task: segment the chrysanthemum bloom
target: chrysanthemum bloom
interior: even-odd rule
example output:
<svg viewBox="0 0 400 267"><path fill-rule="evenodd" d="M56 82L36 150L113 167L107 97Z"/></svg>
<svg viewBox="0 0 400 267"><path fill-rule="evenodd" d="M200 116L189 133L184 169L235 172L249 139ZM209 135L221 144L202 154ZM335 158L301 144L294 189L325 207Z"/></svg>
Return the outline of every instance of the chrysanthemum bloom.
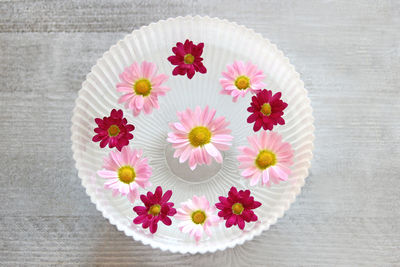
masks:
<svg viewBox="0 0 400 267"><path fill-rule="evenodd" d="M196 169L197 164L211 164L212 158L214 158L218 163L222 163L223 159L220 150L224 151L229 149L233 136L230 135L231 130L227 128L229 122L225 121L225 117L214 118L216 111L215 109L209 110L208 105L203 111L198 105L194 111L188 109L185 111L176 113L180 121L181 122L170 123L169 125L173 132L168 133L168 137L167 139L175 149L174 157L179 158L179 162L182 163L189 159L189 165L192 170Z"/></svg>
<svg viewBox="0 0 400 267"><path fill-rule="evenodd" d="M211 236L211 232L210 227L217 225L220 221L219 217L215 213L216 210L215 207L209 205L209 203L205 196L200 197L194 196L186 202L181 203L181 208L179 208L175 218L182 221L178 226L180 231L184 233L189 233L190 236L195 238L196 242L200 240L204 232L209 236Z"/></svg>
<svg viewBox="0 0 400 267"><path fill-rule="evenodd" d="M271 181L277 185L280 181L286 181L291 172L290 167L293 163L293 151L290 144L286 142L282 142L282 137L278 134L274 132L270 132L262 131L260 135L249 136L248 141L251 147L239 147L241 154L237 157L241 164L240 164L239 168L244 169L241 175L250 180L250 185L254 185L257 184L261 176L262 185L271 186Z"/></svg>
<svg viewBox="0 0 400 267"><path fill-rule="evenodd" d="M172 65L178 65L174 69L172 73L174 75L183 75L187 74L187 77L190 79L194 76L195 72L206 73L207 71L205 67L202 62L203 58L201 57L204 47L204 43L200 43L196 45L190 40L186 40L184 44L178 42L175 47L172 48L172 52L176 55L168 57L168 59Z"/></svg>
<svg viewBox="0 0 400 267"><path fill-rule="evenodd" d="M129 144L129 140L133 138L133 136L130 132L136 128L132 125L127 123L126 118L123 118L123 111L113 109L111 112L109 117L103 117L103 119L98 118L94 119L98 126L99 127L94 129L94 132L97 133L92 139L92 141L97 142L101 141L100 143L100 147L103 148L108 144L110 148L116 147L120 152L123 147Z"/></svg>
<svg viewBox="0 0 400 267"><path fill-rule="evenodd" d="M262 126L264 130L272 130L274 126L278 124L283 125L286 123L282 117L284 113L283 110L289 105L280 99L281 97L281 92L272 95L272 91L265 89L257 93L257 95L252 97L251 106L247 110L252 113L247 120L248 123L252 123L255 122L253 128L254 131L258 131Z"/></svg>
<svg viewBox="0 0 400 267"><path fill-rule="evenodd" d="M138 116L142 110L147 114L151 113L153 108L159 109L158 98L159 95L164 95L170 88L162 85L168 78L168 76L164 74L156 74L157 66L153 63L143 61L140 66L137 62L126 68L124 72L120 76L121 82L117 84L117 91L124 93L118 100L119 103L125 103L125 107L132 110L134 116Z"/></svg>
<svg viewBox="0 0 400 267"><path fill-rule="evenodd" d="M254 197L250 196L250 190L244 190L237 191L236 187L231 187L227 197L219 196L220 203L215 204L217 208L222 211L218 211L218 216L224 218L227 229L233 225L238 225L241 230L243 230L245 226L245 222L251 222L256 221L259 219L252 210L262 206L260 202L254 200Z"/></svg>
<svg viewBox="0 0 400 267"><path fill-rule="evenodd" d="M144 188L152 185L148 180L152 173L151 167L148 164L147 158L142 158L142 151L133 149L133 150L128 147L123 147L121 152L115 151L110 152L109 156L104 159L103 170L97 171L98 175L106 179L104 187L113 191L113 196L120 194L127 197L132 204L139 196L138 190L139 186Z"/></svg>
<svg viewBox="0 0 400 267"><path fill-rule="evenodd" d="M136 206L132 209L139 215L133 220L133 223L138 224L142 224L142 227L145 229L150 227L150 231L153 235L157 230L158 222L161 221L168 226L172 224L172 222L169 216L174 216L177 212L174 207L173 209L174 203L167 201L171 198L172 192L171 190L166 191L163 196L162 189L159 185L153 194L152 192L148 192L146 197L143 193L140 197L145 206Z"/></svg>
<svg viewBox="0 0 400 267"><path fill-rule="evenodd" d="M227 72L222 72L223 78L220 79L220 83L223 88L221 94L231 95L233 97L233 101L236 102L240 96L244 97L249 90L251 93L255 93L265 87L265 85L262 81L265 77L262 71L258 69L258 67L250 62L246 63L246 64L241 61L236 61L231 65L227 65Z"/></svg>

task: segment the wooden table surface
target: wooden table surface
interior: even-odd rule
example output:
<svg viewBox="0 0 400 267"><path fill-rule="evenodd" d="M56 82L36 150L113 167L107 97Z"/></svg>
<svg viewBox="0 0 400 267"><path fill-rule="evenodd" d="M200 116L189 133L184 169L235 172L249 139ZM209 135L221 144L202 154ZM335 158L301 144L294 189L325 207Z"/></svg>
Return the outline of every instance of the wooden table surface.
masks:
<svg viewBox="0 0 400 267"><path fill-rule="evenodd" d="M213 1L154 1L102 0L48 1L30 0L12 1L0 0L0 204L0 265L43 265L70 264L74 265L197 266L274 266L345 265L400 266L400 1ZM72 157L70 134L70 121L75 98L87 73L105 51L132 30L158 20L187 14L198 14L220 17L243 24L261 33L283 50L300 73L311 98L315 119L315 147L311 170L301 194L288 212L268 231L241 246L213 254L199 255L180 255L154 250L125 236L100 215L80 184Z"/></svg>

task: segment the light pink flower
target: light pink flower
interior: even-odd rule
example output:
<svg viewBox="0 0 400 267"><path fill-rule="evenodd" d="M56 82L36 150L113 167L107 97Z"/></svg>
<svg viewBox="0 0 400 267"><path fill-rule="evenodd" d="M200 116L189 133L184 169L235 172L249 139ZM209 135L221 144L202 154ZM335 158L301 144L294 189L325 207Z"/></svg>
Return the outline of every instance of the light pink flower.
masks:
<svg viewBox="0 0 400 267"><path fill-rule="evenodd" d="M159 109L158 98L159 95L164 95L170 88L162 85L168 78L168 76L164 74L156 74L157 66L153 63L143 61L140 66L136 61L129 68L128 66L120 76L121 82L117 84L117 91L124 93L118 100L119 103L125 103L125 107L132 110L134 116L138 116L142 110L147 114L151 113L153 108Z"/></svg>
<svg viewBox="0 0 400 267"><path fill-rule="evenodd" d="M121 152L115 151L110 152L108 157L104 158L103 170L98 171L97 174L107 180L104 185L105 188L113 190L113 196L120 194L127 197L132 204L139 196L138 190L139 186L144 188L152 185L148 180L152 173L151 167L148 164L147 158L142 158L142 151L133 149L133 150L126 146L122 148Z"/></svg>
<svg viewBox="0 0 400 267"><path fill-rule="evenodd" d="M229 122L225 121L225 117L214 118L216 111L215 109L209 110L208 105L203 111L198 105L194 111L188 109L185 111L176 113L180 121L181 122L170 123L169 125L173 132L168 133L168 142L170 142L175 150L174 157L179 158L179 162L182 163L189 159L189 166L193 171L197 165L206 164L211 164L212 158L214 158L218 163L222 163L223 159L220 150L224 151L229 149L233 136L230 135L231 130L225 127L229 126Z"/></svg>
<svg viewBox="0 0 400 267"><path fill-rule="evenodd" d="M277 185L280 181L286 181L291 172L290 167L293 163L293 151L290 144L286 142L282 142L282 137L278 134L274 132L270 132L262 131L260 135L248 136L248 142L250 143L250 147L239 147L241 154L237 157L241 164L240 164L239 168L244 169L241 174L243 176L247 179L250 179L250 185L254 185L258 183L261 176L261 184L269 187L271 185L271 181Z"/></svg>
<svg viewBox="0 0 400 267"><path fill-rule="evenodd" d="M231 95L233 97L233 101L236 102L240 96L244 97L249 90L252 94L262 89L266 86L262 81L265 77L262 71L258 69L258 67L250 62L245 63L241 61L236 61L231 65L227 65L227 71L222 73L223 78L220 79L220 83L223 88L221 94Z"/></svg>
<svg viewBox="0 0 400 267"><path fill-rule="evenodd" d="M178 226L179 230L184 233L188 233L190 236L195 238L196 242L200 240L204 232L209 236L212 235L210 227L217 225L221 220L215 213L216 210L214 206L211 206L205 196L200 197L194 196L186 202L181 203L181 208L178 209L175 218L182 221Z"/></svg>

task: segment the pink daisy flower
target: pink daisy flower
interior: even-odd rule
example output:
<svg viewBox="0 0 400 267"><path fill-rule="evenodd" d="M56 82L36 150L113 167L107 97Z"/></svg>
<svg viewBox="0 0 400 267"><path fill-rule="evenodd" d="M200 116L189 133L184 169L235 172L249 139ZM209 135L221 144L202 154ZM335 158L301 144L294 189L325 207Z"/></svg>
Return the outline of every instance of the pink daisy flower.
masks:
<svg viewBox="0 0 400 267"><path fill-rule="evenodd" d="M176 113L180 121L181 122L170 123L169 125L173 132L168 133L168 142L170 142L175 150L174 157L179 158L179 162L182 163L189 159L189 166L193 171L197 165L206 164L211 164L212 158L214 158L218 163L222 163L223 159L220 150L224 151L229 149L233 136L230 135L231 130L226 128L230 123L225 121L225 117L214 118L216 111L215 109L209 110L208 105L203 111L198 105L194 111L188 109L185 111Z"/></svg>
<svg viewBox="0 0 400 267"><path fill-rule="evenodd" d="M193 236L198 243L204 232L209 236L212 235L210 227L217 225L220 221L217 215L215 215L215 207L209 205L209 203L205 196L200 197L194 196L186 202L181 203L181 208L179 208L175 217L178 220L182 221L178 226L179 230L184 233L188 233L192 238Z"/></svg>
<svg viewBox="0 0 400 267"><path fill-rule="evenodd" d="M290 144L286 142L282 142L282 137L278 134L274 132L270 132L262 131L260 135L248 136L248 142L250 143L250 147L239 147L241 154L237 157L241 164L240 164L239 168L244 169L241 175L250 180L250 185L254 185L258 183L261 176L261 185L271 186L271 181L277 185L280 181L286 181L291 172L290 167L293 163L293 151Z"/></svg>
<svg viewBox="0 0 400 267"><path fill-rule="evenodd" d="M174 216L177 212L174 207L173 209L174 203L167 201L171 198L172 192L171 190L167 190L163 195L162 189L159 185L153 194L152 192L148 192L146 197L143 193L140 197L145 206L136 206L132 209L139 215L133 220L133 223L138 224L142 224L142 227L145 229L150 227L150 231L153 235L157 230L158 222L161 221L168 226L172 224L172 222L169 216Z"/></svg>
<svg viewBox="0 0 400 267"><path fill-rule="evenodd" d="M133 136L130 132L136 128L132 125L127 123L127 119L123 117L123 111L113 109L111 112L109 117L103 117L103 119L97 118L96 117L95 121L98 127L94 129L94 132L97 133L91 140L95 142L100 142L100 147L103 148L108 144L110 148L116 147L120 152L123 147L129 144L129 140L133 138Z"/></svg>
<svg viewBox="0 0 400 267"><path fill-rule="evenodd" d="M251 106L246 110L252 113L247 120L248 123L252 123L255 122L253 128L254 131L259 131L262 126L264 130L272 130L274 126L278 124L283 125L285 124L285 120L282 117L284 113L283 110L289 105L280 99L281 97L281 91L273 95L271 90L262 90L257 93L257 95L252 97Z"/></svg>
<svg viewBox="0 0 400 267"><path fill-rule="evenodd" d="M262 71L258 69L258 67L250 62L246 63L240 61L236 61L231 65L227 65L227 71L222 73L223 78L220 79L220 83L223 88L221 94L231 95L233 98L233 102L236 102L240 96L244 97L249 90L251 93L255 93L260 90L266 86L262 81L265 77Z"/></svg>
<svg viewBox="0 0 400 267"><path fill-rule="evenodd" d="M117 84L117 91L124 93L118 100L119 103L125 103L125 107L132 110L134 116L138 116L142 110L147 114L151 113L153 108L159 109L158 98L159 95L163 95L170 90L170 88L162 85L168 78L168 76L164 74L156 74L157 66L153 63L143 61L140 66L136 61L129 68L128 66L120 76L121 82Z"/></svg>
<svg viewBox="0 0 400 267"><path fill-rule="evenodd" d="M120 194L127 197L132 204L139 196L138 189L140 187L144 188L150 186L149 178L152 173L151 167L148 164L147 158L142 158L142 151L133 149L133 150L128 147L123 147L121 152L115 151L110 152L108 157L104 158L103 170L98 171L97 174L107 180L104 185L105 188L113 190L113 196Z"/></svg>
<svg viewBox="0 0 400 267"><path fill-rule="evenodd" d="M207 71L205 67L202 62L204 60L201 56L203 51L204 43L200 43L196 45L190 40L186 40L184 44L178 42L175 47L172 48L172 50L175 55L168 57L168 61L173 65L178 65L174 69L172 73L174 76L179 75L183 75L187 74L187 76L190 80L194 76L195 72L206 73Z"/></svg>
<svg viewBox="0 0 400 267"><path fill-rule="evenodd" d="M218 216L224 218L226 221L225 226L229 228L234 225L238 225L238 226L242 231L245 226L245 222L257 221L259 219L252 210L262 206L260 202L254 200L254 197L250 196L250 190L244 190L237 191L236 187L231 187L227 197L219 196L220 203L214 205L219 209Z"/></svg>

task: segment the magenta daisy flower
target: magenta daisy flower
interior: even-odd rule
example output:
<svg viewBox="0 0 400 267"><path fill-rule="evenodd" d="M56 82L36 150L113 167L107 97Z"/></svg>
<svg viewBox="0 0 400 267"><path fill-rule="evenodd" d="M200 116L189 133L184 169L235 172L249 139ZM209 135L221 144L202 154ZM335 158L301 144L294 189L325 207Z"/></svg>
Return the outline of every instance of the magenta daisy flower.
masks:
<svg viewBox="0 0 400 267"><path fill-rule="evenodd" d="M230 123L225 121L225 117L214 118L216 111L214 108L209 111L208 105L203 111L198 105L194 111L188 109L185 111L176 113L180 121L181 122L170 123L169 125L173 132L168 133L168 142L170 142L175 150L174 157L179 158L179 162L182 163L189 159L189 166L193 171L197 165L207 164L210 165L213 157L218 163L222 163L223 159L220 150L224 151L229 149L233 136L230 135L231 130L226 128Z"/></svg>
<svg viewBox="0 0 400 267"><path fill-rule="evenodd" d="M245 226L245 222L254 222L258 220L256 214L252 211L262 205L260 202L254 200L254 197L250 196L250 190L244 190L237 191L236 187L231 187L227 197L219 196L220 203L214 205L219 209L218 216L224 218L226 227L228 228L234 225L238 225L238 226L242 231Z"/></svg>
<svg viewBox="0 0 400 267"><path fill-rule="evenodd" d="M201 56L203 51L204 43L200 43L196 45L190 40L186 40L184 44L178 42L175 47L172 48L172 50L175 55L168 57L168 61L173 65L178 65L174 69L172 73L174 75L183 75L187 74L187 76L190 80L194 76L195 72L206 73L207 71L205 67L202 62L204 60Z"/></svg>
<svg viewBox="0 0 400 267"><path fill-rule="evenodd" d="M168 226L172 224L170 217L174 216L177 212L174 207L173 209L174 203L167 201L171 198L172 192L171 190L167 190L163 195L162 189L159 185L153 194L152 192L148 192L146 197L143 193L140 197L145 206L136 206L132 209L139 215L132 221L136 224L142 224L143 229L150 228L150 233L154 234L157 230L158 222L161 221Z"/></svg>
<svg viewBox="0 0 400 267"><path fill-rule="evenodd" d="M180 231L184 233L188 233L190 236L195 238L196 242L199 242L204 232L209 236L212 235L210 227L217 225L221 221L215 213L215 207L211 206L205 196L200 197L194 196L186 202L181 203L181 208L179 208L175 217L178 220L182 221L178 226Z"/></svg>
<svg viewBox="0 0 400 267"><path fill-rule="evenodd" d="M130 132L136 128L132 125L127 123L127 119L123 117L123 111L113 109L111 112L109 117L103 117L103 119L97 118L96 117L95 121L98 127L94 129L94 132L97 133L91 140L95 142L100 142L100 147L103 148L108 144L110 148L116 147L120 152L123 146L129 145L129 140L133 138L133 136Z"/></svg>
<svg viewBox="0 0 400 267"><path fill-rule="evenodd" d="M152 185L148 180L152 173L151 167L148 164L147 158L142 158L142 151L133 149L133 150L128 147L123 147L121 151L114 151L110 152L108 157L104 158L103 170L98 171L97 174L107 180L104 185L105 188L113 191L113 196L120 194L127 197L132 204L139 196L138 187L145 188Z"/></svg>
<svg viewBox="0 0 400 267"><path fill-rule="evenodd" d="M250 147L239 147L241 154L237 157L241 164L240 164L239 168L244 169L241 175L250 180L250 185L256 185L261 178L261 184L269 187L271 185L271 181L277 185L280 181L286 181L291 172L290 167L293 163L293 151L290 144L286 142L282 142L282 137L278 134L274 132L270 132L262 131L260 135L248 136L248 142L250 143Z"/></svg>
<svg viewBox="0 0 400 267"><path fill-rule="evenodd" d="M252 113L247 120L248 123L254 123L253 130L256 131L260 130L262 126L264 130L272 130L274 126L278 124L283 125L286 123L282 117L284 113L283 110L289 105L280 99L281 97L281 91L273 95L271 90L265 90L265 89L257 93L257 95L252 97L251 106L247 110Z"/></svg>
<svg viewBox="0 0 400 267"><path fill-rule="evenodd" d="M231 65L227 65L227 71L222 73L223 78L220 79L220 83L223 88L221 94L231 95L233 97L233 101L236 102L240 96L243 97L250 91L251 93L255 93L265 87L265 85L262 81L265 77L262 71L258 69L258 67L250 62L246 63L246 64L241 61L236 61Z"/></svg>
<svg viewBox="0 0 400 267"><path fill-rule="evenodd" d="M124 72L120 76L121 82L117 84L117 91L124 93L118 100L119 103L125 103L125 107L132 110L134 116L138 116L142 110L147 114L151 113L154 108L159 109L158 96L166 94L171 88L162 85L168 78L168 76L164 74L156 74L157 66L153 63L143 61L140 66L137 62L126 68Z"/></svg>

